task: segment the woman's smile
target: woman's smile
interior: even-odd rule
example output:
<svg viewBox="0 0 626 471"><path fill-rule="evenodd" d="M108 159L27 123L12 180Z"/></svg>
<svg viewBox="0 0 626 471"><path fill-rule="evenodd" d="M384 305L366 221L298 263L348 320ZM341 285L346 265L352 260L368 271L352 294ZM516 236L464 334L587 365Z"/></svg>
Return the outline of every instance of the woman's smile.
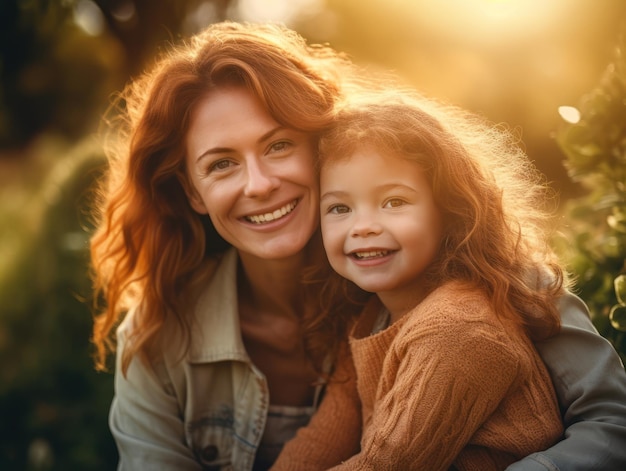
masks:
<svg viewBox="0 0 626 471"><path fill-rule="evenodd" d="M186 138L188 174L194 191L189 196L192 207L201 214L208 214L217 232L228 242L240 251L265 259L286 258L300 253L317 229L319 221L318 208L319 194L317 176L314 169L315 147L310 136L306 133L284 127L269 114L254 94L244 87L230 87L212 91L199 102L193 112L190 127Z"/></svg>
<svg viewBox="0 0 626 471"><path fill-rule="evenodd" d="M260 225L266 224L270 222L278 220L289 214L294 210L298 203L298 200L295 200L271 212L267 212L259 214L244 216L244 219L249 222Z"/></svg>

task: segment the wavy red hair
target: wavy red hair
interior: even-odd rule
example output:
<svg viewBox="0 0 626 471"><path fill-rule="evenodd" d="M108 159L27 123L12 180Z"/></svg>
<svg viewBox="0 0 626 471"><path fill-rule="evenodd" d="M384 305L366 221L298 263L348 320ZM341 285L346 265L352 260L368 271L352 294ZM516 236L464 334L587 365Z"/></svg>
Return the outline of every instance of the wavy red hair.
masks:
<svg viewBox="0 0 626 471"><path fill-rule="evenodd" d="M95 210L96 230L91 240L91 259L96 298L103 300L103 308L96 307L92 341L96 345L95 368L105 369L107 356L115 349L113 330L130 307L139 305L132 335L122 356L123 372L137 353L144 354L169 317L174 317L189 338L189 320L185 316L185 303L195 283L204 279L202 275L228 246L215 231L207 217L194 212L188 202L186 190L190 190L186 175L184 139L194 107L202 97L217 87L241 86L253 91L275 120L285 126L315 135L328 124L340 90L339 81L350 63L328 47L310 46L297 33L278 25L245 24L225 22L212 25L183 44L173 47L159 58L152 70L128 85L111 108L113 119L107 120L109 171L99 190L99 197Z"/></svg>

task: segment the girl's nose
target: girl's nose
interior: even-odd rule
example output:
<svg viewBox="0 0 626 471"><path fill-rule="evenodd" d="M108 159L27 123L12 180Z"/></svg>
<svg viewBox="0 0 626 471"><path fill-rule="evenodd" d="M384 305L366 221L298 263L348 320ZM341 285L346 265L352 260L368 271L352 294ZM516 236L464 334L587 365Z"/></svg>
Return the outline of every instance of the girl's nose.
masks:
<svg viewBox="0 0 626 471"><path fill-rule="evenodd" d="M350 236L355 237L368 237L377 235L381 234L383 229L381 224L376 221L372 216L368 215L359 215L352 228Z"/></svg>

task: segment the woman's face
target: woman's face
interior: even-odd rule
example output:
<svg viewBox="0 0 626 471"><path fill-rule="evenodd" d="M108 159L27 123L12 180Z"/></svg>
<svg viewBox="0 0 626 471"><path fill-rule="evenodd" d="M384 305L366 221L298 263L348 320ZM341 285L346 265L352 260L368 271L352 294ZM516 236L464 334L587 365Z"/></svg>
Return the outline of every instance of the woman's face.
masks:
<svg viewBox="0 0 626 471"><path fill-rule="evenodd" d="M195 193L188 196L193 209L199 213L208 215L219 234L228 242L242 252L265 259L278 259L295 255L303 249L318 226L318 185L314 164L315 154L313 142L308 134L283 127L272 118L253 94L243 87L232 87L212 91L200 101L193 114L186 140L186 159L187 171Z"/></svg>

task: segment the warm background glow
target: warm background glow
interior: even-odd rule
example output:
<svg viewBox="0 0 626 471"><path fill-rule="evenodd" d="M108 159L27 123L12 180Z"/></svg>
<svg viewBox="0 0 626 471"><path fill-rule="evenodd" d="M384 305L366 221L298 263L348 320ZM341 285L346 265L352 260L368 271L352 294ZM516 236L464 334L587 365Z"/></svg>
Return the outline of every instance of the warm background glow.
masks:
<svg viewBox="0 0 626 471"><path fill-rule="evenodd" d="M529 155L566 198L573 190L561 163L563 157L551 136L563 121L558 111L560 106L576 106L582 97L597 85L604 70L612 58L626 19L626 2L619 0L393 0L328 0L325 4L320 1L313 8L311 0L305 0L309 10L301 20L294 19L294 26L312 40L326 42L348 52L358 61L396 70L412 84L423 91L485 115L493 121L506 123L520 131Z"/></svg>

